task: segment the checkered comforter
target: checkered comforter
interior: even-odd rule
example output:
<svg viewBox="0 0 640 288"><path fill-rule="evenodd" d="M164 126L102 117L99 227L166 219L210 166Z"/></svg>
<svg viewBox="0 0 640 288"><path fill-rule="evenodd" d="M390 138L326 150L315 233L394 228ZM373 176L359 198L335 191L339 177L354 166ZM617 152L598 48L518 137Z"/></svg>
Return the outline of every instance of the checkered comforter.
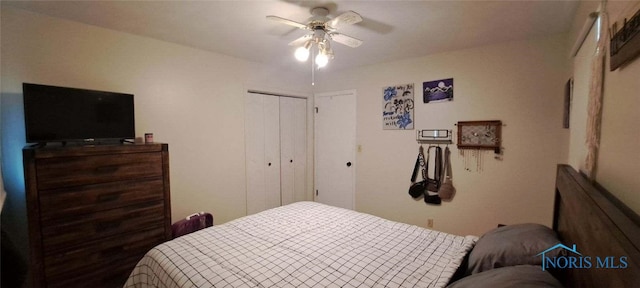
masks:
<svg viewBox="0 0 640 288"><path fill-rule="evenodd" d="M475 236L458 236L391 221L366 214L312 202L299 202L266 211L202 230L159 245L148 252L131 273L125 287L444 287L477 240Z"/></svg>

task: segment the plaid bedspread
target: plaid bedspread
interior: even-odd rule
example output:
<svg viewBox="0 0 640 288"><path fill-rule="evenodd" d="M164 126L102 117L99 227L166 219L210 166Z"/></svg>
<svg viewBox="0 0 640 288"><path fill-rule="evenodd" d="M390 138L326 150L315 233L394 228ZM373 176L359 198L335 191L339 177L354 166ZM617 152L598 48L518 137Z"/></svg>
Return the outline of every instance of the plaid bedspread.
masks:
<svg viewBox="0 0 640 288"><path fill-rule="evenodd" d="M148 252L139 262L130 275L124 287L444 287L453 275L465 256L478 239L474 236L458 236L391 221L371 215L311 202L299 202L245 217L220 225L201 230L159 245Z"/></svg>

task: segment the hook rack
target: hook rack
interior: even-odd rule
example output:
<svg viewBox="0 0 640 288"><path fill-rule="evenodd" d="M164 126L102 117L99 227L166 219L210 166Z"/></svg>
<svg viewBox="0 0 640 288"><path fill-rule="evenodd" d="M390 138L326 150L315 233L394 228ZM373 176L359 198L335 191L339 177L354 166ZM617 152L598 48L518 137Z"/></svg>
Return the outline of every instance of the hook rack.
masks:
<svg viewBox="0 0 640 288"><path fill-rule="evenodd" d="M452 137L452 130L444 129L421 129L423 130L417 130L416 142L420 143L431 144L453 144Z"/></svg>

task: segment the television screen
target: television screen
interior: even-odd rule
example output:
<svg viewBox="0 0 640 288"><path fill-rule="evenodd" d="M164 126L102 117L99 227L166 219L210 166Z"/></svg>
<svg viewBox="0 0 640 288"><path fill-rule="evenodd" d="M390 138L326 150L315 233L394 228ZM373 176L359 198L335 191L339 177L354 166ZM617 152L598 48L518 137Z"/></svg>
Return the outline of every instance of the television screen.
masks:
<svg viewBox="0 0 640 288"><path fill-rule="evenodd" d="M133 94L109 92L52 86L36 84L23 83L24 107L26 135L26 142L31 143L79 141L90 142L102 140L122 140L135 138L134 108Z"/></svg>

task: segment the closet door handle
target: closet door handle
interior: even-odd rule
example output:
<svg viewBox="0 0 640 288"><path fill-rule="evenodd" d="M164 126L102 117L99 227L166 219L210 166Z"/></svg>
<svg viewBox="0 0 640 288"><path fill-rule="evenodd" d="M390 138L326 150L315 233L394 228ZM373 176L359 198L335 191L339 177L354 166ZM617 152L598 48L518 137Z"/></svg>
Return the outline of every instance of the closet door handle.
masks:
<svg viewBox="0 0 640 288"><path fill-rule="evenodd" d="M352 163L351 162L347 162L346 165L347 167L351 167Z"/></svg>
<svg viewBox="0 0 640 288"><path fill-rule="evenodd" d="M273 164L270 162L269 161L268 166L271 166Z"/></svg>

